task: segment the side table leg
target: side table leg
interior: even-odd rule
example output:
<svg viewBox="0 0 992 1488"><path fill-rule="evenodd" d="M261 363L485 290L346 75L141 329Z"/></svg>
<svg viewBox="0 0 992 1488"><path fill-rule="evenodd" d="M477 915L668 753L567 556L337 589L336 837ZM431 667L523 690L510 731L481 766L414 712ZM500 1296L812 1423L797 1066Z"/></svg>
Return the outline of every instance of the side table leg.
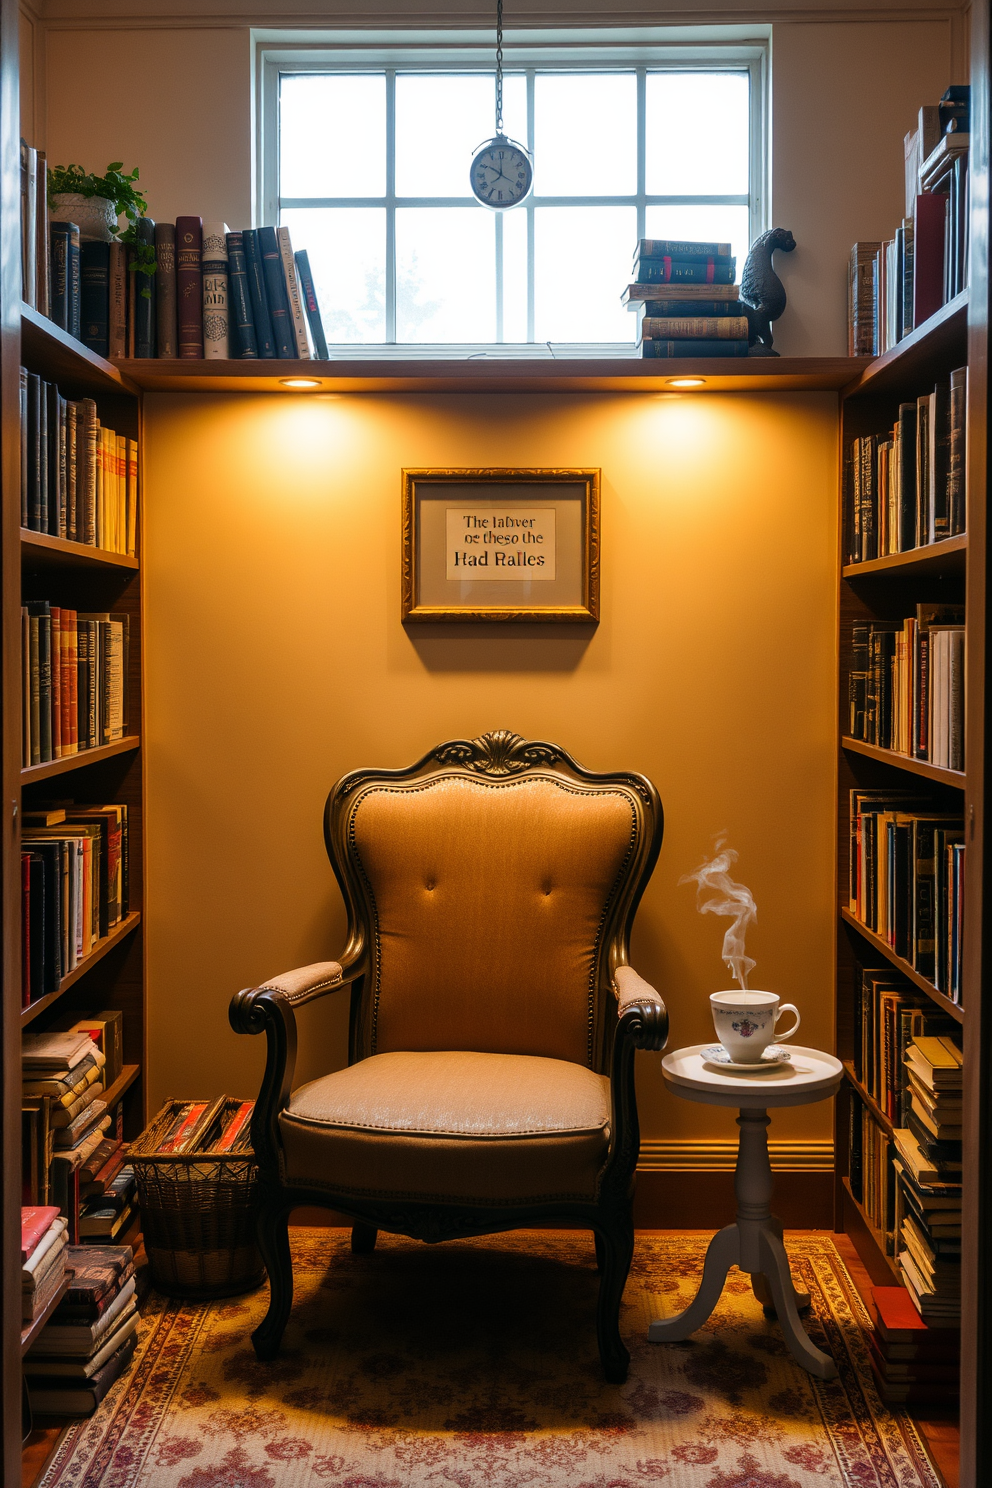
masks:
<svg viewBox="0 0 992 1488"><path fill-rule="evenodd" d="M706 1254L702 1279L696 1296L688 1308L671 1318L653 1321L648 1327L648 1340L652 1342L672 1342L684 1340L708 1319L719 1300L728 1271L739 1262L739 1238L737 1224L731 1224L717 1233L711 1241Z"/></svg>
<svg viewBox="0 0 992 1488"><path fill-rule="evenodd" d="M760 1234L759 1245L762 1271L770 1289L780 1326L792 1354L809 1372L822 1379L836 1378L837 1370L834 1361L811 1342L803 1328L797 1309L797 1296L792 1281L788 1258L781 1240L769 1227Z"/></svg>
<svg viewBox="0 0 992 1488"><path fill-rule="evenodd" d="M766 1316L773 1319L776 1315L774 1301L768 1282L762 1272L752 1272L751 1277L753 1293L762 1306ZM810 1294L794 1287L798 1312L806 1311L810 1305ZM774 1214L766 1227L783 1242L783 1224Z"/></svg>

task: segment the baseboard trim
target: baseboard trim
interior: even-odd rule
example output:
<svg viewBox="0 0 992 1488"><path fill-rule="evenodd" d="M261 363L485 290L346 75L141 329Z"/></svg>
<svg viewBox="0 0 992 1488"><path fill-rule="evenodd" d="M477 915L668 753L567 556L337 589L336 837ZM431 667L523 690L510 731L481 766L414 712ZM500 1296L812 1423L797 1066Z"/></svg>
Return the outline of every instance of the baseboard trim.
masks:
<svg viewBox="0 0 992 1488"><path fill-rule="evenodd" d="M732 1172L735 1168L737 1153L737 1140L683 1142L667 1140L641 1140L638 1172L694 1172L701 1173ZM770 1141L768 1145L772 1171L832 1173L834 1166L834 1145L832 1140L806 1141Z"/></svg>

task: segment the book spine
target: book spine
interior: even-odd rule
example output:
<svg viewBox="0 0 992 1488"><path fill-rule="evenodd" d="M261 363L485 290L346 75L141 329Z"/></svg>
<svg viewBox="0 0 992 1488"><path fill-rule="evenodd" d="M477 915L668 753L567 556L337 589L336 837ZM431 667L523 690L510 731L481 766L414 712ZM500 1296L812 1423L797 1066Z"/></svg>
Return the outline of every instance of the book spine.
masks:
<svg viewBox="0 0 992 1488"><path fill-rule="evenodd" d="M189 216L178 218L176 222L176 273L178 332L178 356L183 359L199 359L203 356L202 298L202 218Z"/></svg>
<svg viewBox="0 0 992 1488"><path fill-rule="evenodd" d="M746 357L748 353L748 340L724 341L713 339L689 340L668 340L656 339L643 341L641 354L645 357L663 358Z"/></svg>
<svg viewBox="0 0 992 1488"><path fill-rule="evenodd" d="M295 359L297 354L283 272L281 254L275 228L263 227L258 230L258 247L264 274L266 291L276 351L279 359Z"/></svg>
<svg viewBox="0 0 992 1488"><path fill-rule="evenodd" d="M86 242L81 245L80 255L81 269L81 291L82 341L92 350L105 358L109 353L109 284L110 244L106 242Z"/></svg>
<svg viewBox="0 0 992 1488"><path fill-rule="evenodd" d="M208 359L226 359L230 357L229 266L227 248L227 226L222 223L208 223L203 230L202 266L203 276L203 321L204 357Z"/></svg>
<svg viewBox="0 0 992 1488"><path fill-rule="evenodd" d="M155 283L156 327L156 348L158 358L175 359L178 355L177 293L176 270L176 224L156 222L154 232L154 239L156 259Z"/></svg>
<svg viewBox="0 0 992 1488"><path fill-rule="evenodd" d="M30 485L29 403L29 374L23 366L19 370L19 420L20 468L19 472L20 498L20 524L22 528L29 528L30 505L29 501Z"/></svg>
<svg viewBox="0 0 992 1488"><path fill-rule="evenodd" d="M635 250L635 258L648 259L674 258L706 261L710 259L728 258L732 257L732 247L730 243L642 239Z"/></svg>
<svg viewBox="0 0 992 1488"><path fill-rule="evenodd" d="M68 427L68 402L59 394L57 398L58 410L58 530L60 538L66 538L68 534Z"/></svg>
<svg viewBox="0 0 992 1488"><path fill-rule="evenodd" d="M36 289L37 231L36 211L37 201L37 151L21 139L21 199L22 297L29 306L37 307Z"/></svg>
<svg viewBox="0 0 992 1488"><path fill-rule="evenodd" d="M147 274L133 267L130 272L134 280L135 330L135 356L139 358L153 358L155 354L156 323L155 274ZM155 222L147 217L141 217L136 224L136 233L139 243L147 250L154 250Z"/></svg>
<svg viewBox="0 0 992 1488"><path fill-rule="evenodd" d="M316 358L322 360L328 360L328 349L307 251L299 249L295 255L303 300L308 320Z"/></svg>
<svg viewBox="0 0 992 1488"><path fill-rule="evenodd" d="M296 270L296 266L288 227L279 227L276 231L276 235L281 257L284 283L288 304L291 327L296 349L296 354L299 359L311 359L311 355Z"/></svg>
<svg viewBox="0 0 992 1488"><path fill-rule="evenodd" d="M47 484L47 530L49 534L56 537L60 536L59 448L59 396L57 387L53 384L46 384L47 399L46 422L47 446L46 468Z"/></svg>
<svg viewBox="0 0 992 1488"><path fill-rule="evenodd" d="M41 380L38 374L28 373L28 525L31 531L45 532L47 509L43 501L41 470L42 453L41 448L42 411L44 403Z"/></svg>
<svg viewBox="0 0 992 1488"><path fill-rule="evenodd" d="M671 258L638 261L635 278L637 283L644 284L692 283L733 285L735 276L735 265L733 261L710 259L701 262L681 261Z"/></svg>
<svg viewBox="0 0 992 1488"><path fill-rule="evenodd" d="M899 406L898 426L899 433L897 455L898 460L899 526L900 551L911 551L916 544L916 473L915 469L917 404L906 403Z"/></svg>
<svg viewBox="0 0 992 1488"><path fill-rule="evenodd" d="M275 358L277 354L268 302L265 279L259 247L257 230L245 229L242 234L253 320L259 357L263 359Z"/></svg>
<svg viewBox="0 0 992 1488"><path fill-rule="evenodd" d="M61 329L70 330L69 279L70 237L69 222L51 222L49 230L50 290L50 306L51 318Z"/></svg>
<svg viewBox="0 0 992 1488"><path fill-rule="evenodd" d="M62 758L62 663L63 659L61 633L62 612L59 607L52 606L50 613L50 686L51 708L51 742L52 758L56 760Z"/></svg>
<svg viewBox="0 0 992 1488"><path fill-rule="evenodd" d="M36 306L43 315L50 316L50 284L48 250L49 246L48 213L48 176L46 151L36 150L36 206L35 219L36 241Z"/></svg>
<svg viewBox="0 0 992 1488"><path fill-rule="evenodd" d="M133 359L136 355L136 290L137 286L136 263L136 247L130 243L126 248L125 294L126 298L126 357Z"/></svg>
<svg viewBox="0 0 992 1488"><path fill-rule="evenodd" d="M137 511L138 503L138 441L128 438L127 443L127 513L126 536L126 552L128 556L135 556L136 552Z"/></svg>
<svg viewBox="0 0 992 1488"><path fill-rule="evenodd" d="M99 424L95 402L91 398L80 401L80 408L83 412L83 449L84 459L82 493L82 534L79 540L89 545L97 546L98 453L99 449Z"/></svg>
<svg viewBox="0 0 992 1488"><path fill-rule="evenodd" d="M109 281L109 355L113 358L124 358L127 354L127 322L128 288L127 251L125 244L115 240L110 245Z"/></svg>
<svg viewBox="0 0 992 1488"><path fill-rule="evenodd" d="M231 343L231 353L245 359L257 359L258 351L252 312L244 247L243 235L240 231L227 233L229 319Z"/></svg>
<svg viewBox="0 0 992 1488"><path fill-rule="evenodd" d="M748 320L743 317L646 317L641 322L641 334L643 339L690 339L699 338L712 339L747 340L749 332Z"/></svg>
<svg viewBox="0 0 992 1488"><path fill-rule="evenodd" d="M76 224L70 224L69 253L69 330L76 339L81 339L81 249L80 230Z"/></svg>
<svg viewBox="0 0 992 1488"><path fill-rule="evenodd" d="M66 519L67 537L72 541L77 541L78 455L77 450L78 412L76 403L69 401L66 408L66 459L67 479L66 502Z"/></svg>
<svg viewBox="0 0 992 1488"><path fill-rule="evenodd" d="M953 370L950 377L949 444L948 457L947 498L950 533L956 535L966 531L966 495L965 476L967 367Z"/></svg>

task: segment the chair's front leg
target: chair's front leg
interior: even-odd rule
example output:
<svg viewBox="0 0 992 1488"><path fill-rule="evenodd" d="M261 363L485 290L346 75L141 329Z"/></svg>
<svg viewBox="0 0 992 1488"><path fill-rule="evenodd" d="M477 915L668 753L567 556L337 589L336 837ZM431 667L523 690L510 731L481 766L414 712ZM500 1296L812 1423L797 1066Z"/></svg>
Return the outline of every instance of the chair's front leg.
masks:
<svg viewBox="0 0 992 1488"><path fill-rule="evenodd" d="M256 1355L260 1361L270 1361L277 1355L289 1317L293 1298L293 1275L288 1233L289 1207L280 1188L261 1183L256 1223L257 1242L268 1274L270 1289L270 1301L267 1315L251 1336Z"/></svg>
<svg viewBox="0 0 992 1488"><path fill-rule="evenodd" d="M597 1312L597 1332L600 1356L607 1382L620 1384L626 1380L631 1356L622 1340L619 1329L620 1306L634 1251L634 1227L629 1205L610 1211L601 1211L602 1221L596 1228L597 1248L601 1272Z"/></svg>

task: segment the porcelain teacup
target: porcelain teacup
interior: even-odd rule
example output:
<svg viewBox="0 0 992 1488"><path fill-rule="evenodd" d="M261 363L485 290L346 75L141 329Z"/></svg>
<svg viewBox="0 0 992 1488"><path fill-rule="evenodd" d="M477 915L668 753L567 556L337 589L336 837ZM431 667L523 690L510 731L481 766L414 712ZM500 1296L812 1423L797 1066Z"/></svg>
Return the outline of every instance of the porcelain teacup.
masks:
<svg viewBox="0 0 992 1488"><path fill-rule="evenodd" d="M758 1064L768 1045L791 1037L799 1028L801 1019L797 1008L791 1004L781 1004L778 995L761 991L732 990L711 994L710 1001L716 1035L734 1063ZM785 1032L778 1032L776 1026L780 1017L788 1010L795 1014L795 1023Z"/></svg>

